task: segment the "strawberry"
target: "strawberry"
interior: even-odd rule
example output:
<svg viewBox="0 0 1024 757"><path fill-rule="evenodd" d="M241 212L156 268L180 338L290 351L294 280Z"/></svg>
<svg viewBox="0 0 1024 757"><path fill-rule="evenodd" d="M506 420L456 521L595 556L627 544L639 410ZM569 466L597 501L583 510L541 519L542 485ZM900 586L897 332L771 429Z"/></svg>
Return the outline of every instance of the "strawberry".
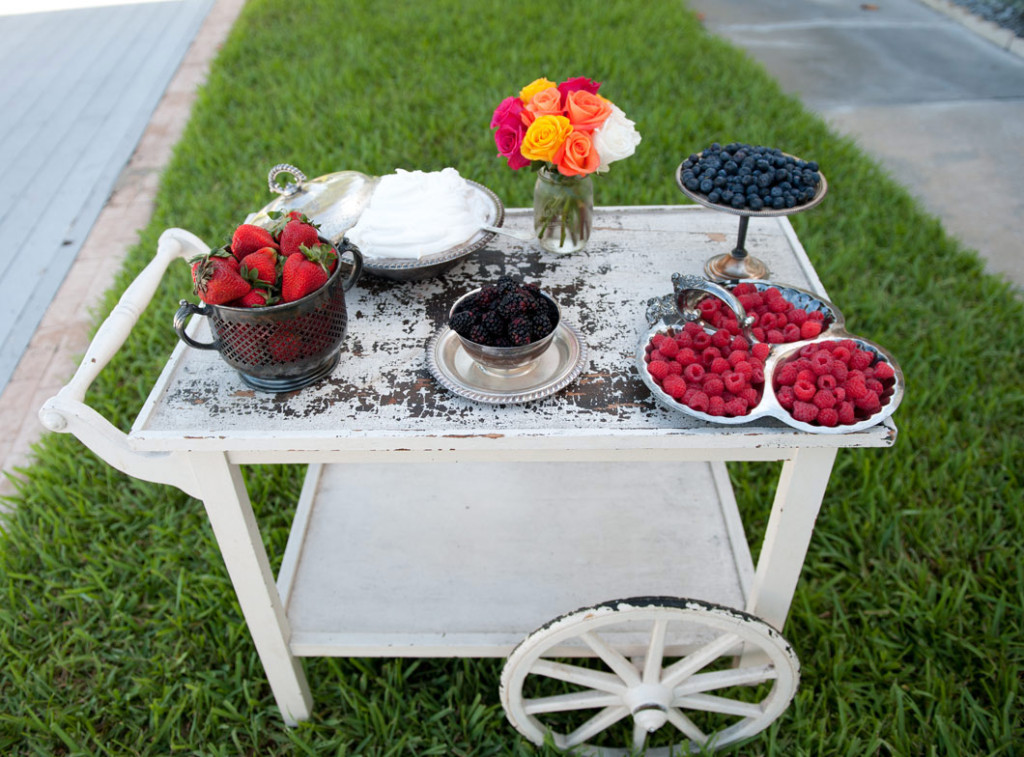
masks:
<svg viewBox="0 0 1024 757"><path fill-rule="evenodd" d="M283 255L289 256L299 252L301 244L311 247L319 245L319 239L317 227L301 220L292 219L284 227L280 236L280 249Z"/></svg>
<svg viewBox="0 0 1024 757"><path fill-rule="evenodd" d="M230 306L251 308L256 307L265 307L276 303L278 299L270 292L266 289L256 286L254 286L247 294L237 300L230 303Z"/></svg>
<svg viewBox="0 0 1024 757"><path fill-rule="evenodd" d="M241 224L235 230L232 237L230 248L235 257L240 261L249 254L265 247L279 248L269 230L250 224Z"/></svg>
<svg viewBox="0 0 1024 757"><path fill-rule="evenodd" d="M212 258L216 258L227 263L235 270L239 270L239 261L232 253L229 246L225 246L211 251L208 255Z"/></svg>
<svg viewBox="0 0 1024 757"><path fill-rule="evenodd" d="M245 296L253 287L235 271L231 264L216 256L205 255L195 260L192 265L192 274L196 293L204 303L217 305L225 304Z"/></svg>
<svg viewBox="0 0 1024 757"><path fill-rule="evenodd" d="M282 273L281 296L283 302L292 302L298 300L323 286L328 279L329 275L325 266L308 258L306 254L301 252L289 256L285 262Z"/></svg>
<svg viewBox="0 0 1024 757"><path fill-rule="evenodd" d="M279 258L277 250L273 247L264 247L246 256L241 260L239 273L255 287L259 281L273 287L277 279Z"/></svg>

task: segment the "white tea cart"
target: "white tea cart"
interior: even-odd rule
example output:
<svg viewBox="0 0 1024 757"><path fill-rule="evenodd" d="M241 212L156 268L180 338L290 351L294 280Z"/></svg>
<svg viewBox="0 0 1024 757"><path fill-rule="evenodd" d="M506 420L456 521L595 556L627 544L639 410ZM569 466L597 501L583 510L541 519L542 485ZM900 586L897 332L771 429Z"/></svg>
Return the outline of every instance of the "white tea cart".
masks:
<svg viewBox="0 0 1024 757"><path fill-rule="evenodd" d="M508 657L499 686L509 720L529 740L605 754L624 754L644 745L653 756L719 747L757 734L784 712L799 682L798 661L782 631L838 448L891 446L897 434L891 419L858 433L824 435L798 431L772 419L730 426L708 424L656 404L636 373L635 357L648 299L669 293L672 273L698 273L709 256L729 250L735 219L698 206L597 208L591 244L581 253L556 257L504 236L439 278L403 283L365 277L348 293L349 329L340 364L328 379L295 393L273 395L253 391L214 353L178 344L129 433L122 433L83 402L88 386L125 341L169 264L202 243L181 229L164 232L154 261L140 274L97 334L74 378L40 410L47 428L72 433L111 465L137 478L173 485L202 501L277 703L288 724L309 718L313 704L300 658L308 656ZM580 334L587 355L581 375L569 387L531 402L501 405L470 401L445 389L428 373L425 350L457 296L508 271L542 283ZM269 464L309 464L279 574L273 576L240 467ZM778 484L756 566L734 497L726 461L782 461ZM826 295L786 217L752 224L747 243L772 269L771 279ZM505 227L529 231L530 210L509 210ZM192 319L196 338L209 339L202 319Z"/></svg>

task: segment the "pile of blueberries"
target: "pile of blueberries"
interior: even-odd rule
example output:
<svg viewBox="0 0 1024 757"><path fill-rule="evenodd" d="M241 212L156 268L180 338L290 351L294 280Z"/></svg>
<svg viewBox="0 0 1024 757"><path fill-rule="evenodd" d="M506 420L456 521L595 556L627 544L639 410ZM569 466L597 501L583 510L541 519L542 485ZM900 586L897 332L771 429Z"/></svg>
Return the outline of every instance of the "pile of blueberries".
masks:
<svg viewBox="0 0 1024 757"><path fill-rule="evenodd" d="M780 210L805 204L813 198L821 181L818 164L813 161L805 161L783 154L779 149L733 142L723 147L717 142L699 154L690 155L681 165L680 179L687 190L703 196L711 203L755 211L774 209Z"/></svg>

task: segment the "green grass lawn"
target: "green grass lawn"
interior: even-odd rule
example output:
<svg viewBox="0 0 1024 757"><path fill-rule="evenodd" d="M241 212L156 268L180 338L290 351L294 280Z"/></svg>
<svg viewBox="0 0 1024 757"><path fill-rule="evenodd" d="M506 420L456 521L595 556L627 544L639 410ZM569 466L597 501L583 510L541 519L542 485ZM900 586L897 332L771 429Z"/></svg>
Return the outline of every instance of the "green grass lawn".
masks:
<svg viewBox="0 0 1024 757"><path fill-rule="evenodd" d="M766 144L819 161L831 186L826 202L792 222L850 329L891 349L905 370L908 392L895 417L901 435L892 450L841 450L785 631L802 658L802 684L791 707L767 732L740 750L743 755L1014 755L1024 742L1021 682L1024 671L1024 578L1022 504L1024 417L1024 310L1005 284L993 278L874 163L786 94L743 53L708 35L682 4L633 0L582 3L388 0L361 2L250 0L218 59L161 186L155 216L132 253L106 308L150 258L163 228L180 225L212 243L223 239L244 215L269 201L264 177L270 166L287 160L314 176L348 168L381 175L398 167L436 170L448 165L495 190L509 208L531 204L532 175L510 171L495 155L488 124L494 105L532 79L586 75L605 82L603 92L636 121L644 139L635 155L595 181L598 205L683 203L671 175L681 158L715 140ZM313 720L293 730L281 723L200 503L170 488L129 480L97 460L73 438L51 434L40 444L0 543L0 754L239 754L500 755L549 753L525 743L506 723L497 696L498 661L316 659L305 663L317 705ZM169 324L189 274L178 264L129 341L91 391L89 401L126 431L176 339ZM281 555L302 470L285 467L246 471L271 555ZM760 539L774 468L746 464L732 469L752 538Z"/></svg>

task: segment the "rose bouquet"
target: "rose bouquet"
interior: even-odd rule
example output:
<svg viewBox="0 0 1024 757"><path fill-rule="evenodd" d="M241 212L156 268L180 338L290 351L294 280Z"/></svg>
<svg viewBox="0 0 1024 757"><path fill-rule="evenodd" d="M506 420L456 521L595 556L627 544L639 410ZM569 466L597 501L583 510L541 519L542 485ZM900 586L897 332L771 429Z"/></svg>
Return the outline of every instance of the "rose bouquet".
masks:
<svg viewBox="0 0 1024 757"><path fill-rule="evenodd" d="M505 158L509 167L515 170L530 166L539 171L534 198L534 224L538 238L544 248L562 251L580 249L589 237L593 207L591 174L606 172L612 163L632 155L641 140L634 123L612 102L598 94L599 83L584 77L576 77L557 84L542 77L529 84L516 96L505 98L494 112L491 123L499 156Z"/></svg>

